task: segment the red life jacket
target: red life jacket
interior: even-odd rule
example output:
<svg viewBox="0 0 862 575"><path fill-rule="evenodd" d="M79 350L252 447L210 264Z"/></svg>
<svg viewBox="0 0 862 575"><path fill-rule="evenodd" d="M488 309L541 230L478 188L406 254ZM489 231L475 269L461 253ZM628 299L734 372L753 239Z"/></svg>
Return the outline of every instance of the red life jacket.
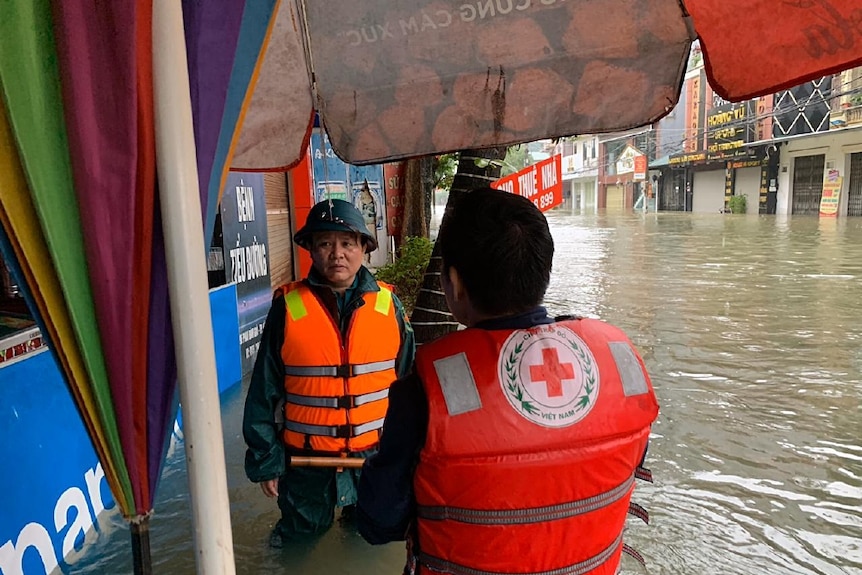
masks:
<svg viewBox="0 0 862 575"><path fill-rule="evenodd" d="M418 508L419 573L515 573L614 574L620 562L623 528L633 490L635 474L644 454L651 426L659 407L642 360L622 331L599 320L581 319L517 330L466 329L420 347L415 362L430 404L428 434L413 481Z"/></svg>
<svg viewBox="0 0 862 575"><path fill-rule="evenodd" d="M401 337L390 286L378 281L380 291L363 294L364 304L353 312L345 342L337 325L310 288L300 281L283 287L286 306L285 335L281 353L285 371L284 442L295 449L332 453L346 453L366 450L377 445L388 403L388 388L396 378L395 361L400 347Z"/></svg>

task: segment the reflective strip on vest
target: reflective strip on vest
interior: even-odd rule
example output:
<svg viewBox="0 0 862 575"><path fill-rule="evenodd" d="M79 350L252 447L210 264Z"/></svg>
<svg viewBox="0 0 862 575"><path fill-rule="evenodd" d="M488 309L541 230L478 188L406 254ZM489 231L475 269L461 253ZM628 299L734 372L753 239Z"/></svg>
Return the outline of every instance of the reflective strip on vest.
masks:
<svg viewBox="0 0 862 575"><path fill-rule="evenodd" d="M431 520L451 520L465 523L485 525L503 525L528 524L563 519L591 512L612 504L624 498L629 492L634 482L634 475L627 480L609 491L585 499L549 506L525 509L499 510L484 510L460 508L444 506L421 506L417 507L417 513L420 518Z"/></svg>
<svg viewBox="0 0 862 575"><path fill-rule="evenodd" d="M598 554L583 561L556 569L537 572L530 572L518 571L516 575L582 575L588 573L611 559L622 541L622 532L612 543ZM498 571L493 572L476 569L456 564L446 560L432 556L420 551L418 555L419 562L430 569L455 575L507 575Z"/></svg>
<svg viewBox="0 0 862 575"><path fill-rule="evenodd" d="M306 316L307 315L307 311L298 290L290 290L285 296L285 301L288 312L292 320L296 321Z"/></svg>
<svg viewBox="0 0 862 575"><path fill-rule="evenodd" d="M355 437L374 430L383 428L384 418L380 418L360 425L324 426L318 425L306 424L288 420L284 422L284 428L291 431L308 435L314 435L327 437L342 438Z"/></svg>
<svg viewBox="0 0 862 575"><path fill-rule="evenodd" d="M640 364L637 359L636 353L628 342L609 342L608 345L616 365L619 372L624 394L627 397L644 394L648 393L648 387L645 376Z"/></svg>
<svg viewBox="0 0 862 575"><path fill-rule="evenodd" d="M345 378L384 371L395 367L395 359L361 364L351 364L332 366L304 366L284 365L284 374L287 376L310 377L318 376L325 377L336 377Z"/></svg>
<svg viewBox="0 0 862 575"><path fill-rule="evenodd" d="M313 407L321 407L347 409L388 398L389 388L379 391L361 395L330 397L322 397L308 396L289 393L286 394L286 401L298 405Z"/></svg>
<svg viewBox="0 0 862 575"><path fill-rule="evenodd" d="M465 353L464 352L436 360L433 363L445 401L448 414L452 416L458 415L481 409L482 405L475 379Z"/></svg>
<svg viewBox="0 0 862 575"><path fill-rule="evenodd" d="M390 306L392 301L392 292L388 289L381 287L377 294L374 307L375 311L384 315L388 315Z"/></svg>

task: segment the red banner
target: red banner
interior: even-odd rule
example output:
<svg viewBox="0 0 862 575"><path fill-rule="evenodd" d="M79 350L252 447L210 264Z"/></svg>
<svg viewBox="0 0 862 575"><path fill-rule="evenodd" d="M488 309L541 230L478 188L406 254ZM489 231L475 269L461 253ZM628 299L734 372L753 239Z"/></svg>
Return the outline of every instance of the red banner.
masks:
<svg viewBox="0 0 862 575"><path fill-rule="evenodd" d="M647 164L647 158L644 154L640 156L634 156L634 172L633 181L642 181L646 180Z"/></svg>
<svg viewBox="0 0 862 575"><path fill-rule="evenodd" d="M562 178L561 155L558 154L532 165L514 174L502 178L491 184L493 188L518 194L528 198L543 212L547 211L561 204L563 200L562 187Z"/></svg>
<svg viewBox="0 0 862 575"><path fill-rule="evenodd" d="M399 238L401 234L403 220L404 200L404 173L405 163L402 162L384 164L383 168L384 172L386 206L387 224L387 232L389 236Z"/></svg>

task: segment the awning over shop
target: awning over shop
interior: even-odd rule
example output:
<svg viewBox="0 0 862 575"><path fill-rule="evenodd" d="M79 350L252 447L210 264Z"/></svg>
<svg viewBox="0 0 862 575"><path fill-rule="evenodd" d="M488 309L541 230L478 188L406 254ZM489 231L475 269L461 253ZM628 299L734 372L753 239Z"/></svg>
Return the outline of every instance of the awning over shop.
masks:
<svg viewBox="0 0 862 575"><path fill-rule="evenodd" d="M666 155L661 157L656 160L649 163L648 167L651 169L666 167L669 165L669 161L670 155Z"/></svg>

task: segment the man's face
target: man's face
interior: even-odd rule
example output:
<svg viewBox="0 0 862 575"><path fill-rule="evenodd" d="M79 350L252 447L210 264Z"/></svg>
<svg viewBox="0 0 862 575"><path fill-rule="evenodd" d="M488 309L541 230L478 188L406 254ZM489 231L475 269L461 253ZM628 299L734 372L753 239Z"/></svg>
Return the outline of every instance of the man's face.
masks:
<svg viewBox="0 0 862 575"><path fill-rule="evenodd" d="M359 234L344 232L319 232L313 234L310 252L314 268L323 276L328 284L335 290L345 290L351 286L362 263L364 251Z"/></svg>

